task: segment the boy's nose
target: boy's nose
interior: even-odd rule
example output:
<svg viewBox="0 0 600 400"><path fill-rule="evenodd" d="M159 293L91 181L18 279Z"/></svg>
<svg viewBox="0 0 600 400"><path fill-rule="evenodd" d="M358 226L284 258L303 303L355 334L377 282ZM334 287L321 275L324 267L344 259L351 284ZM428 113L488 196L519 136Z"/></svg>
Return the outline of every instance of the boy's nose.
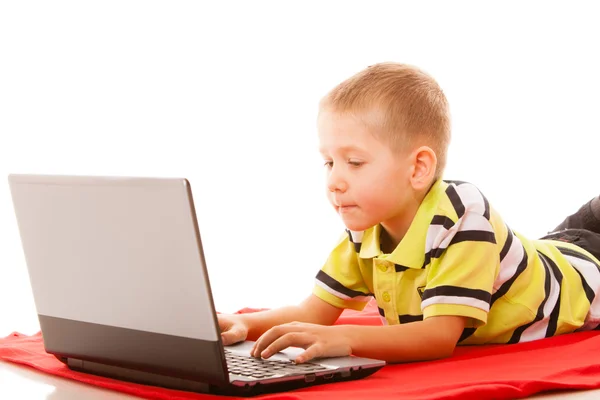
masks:
<svg viewBox="0 0 600 400"><path fill-rule="evenodd" d="M329 176L328 179L327 186L329 191L332 192L345 192L347 189L347 184L345 180L337 174L332 171Z"/></svg>

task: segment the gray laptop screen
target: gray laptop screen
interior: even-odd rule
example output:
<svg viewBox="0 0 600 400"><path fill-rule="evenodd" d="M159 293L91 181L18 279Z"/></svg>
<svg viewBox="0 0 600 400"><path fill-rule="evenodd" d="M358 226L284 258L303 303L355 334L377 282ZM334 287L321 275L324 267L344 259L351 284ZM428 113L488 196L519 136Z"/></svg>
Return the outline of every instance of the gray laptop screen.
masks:
<svg viewBox="0 0 600 400"><path fill-rule="evenodd" d="M112 326L206 340L218 340L206 271L195 227L195 216L190 201L189 187L184 179L150 179L63 177L43 177L12 175L9 179L13 200L38 314Z"/></svg>

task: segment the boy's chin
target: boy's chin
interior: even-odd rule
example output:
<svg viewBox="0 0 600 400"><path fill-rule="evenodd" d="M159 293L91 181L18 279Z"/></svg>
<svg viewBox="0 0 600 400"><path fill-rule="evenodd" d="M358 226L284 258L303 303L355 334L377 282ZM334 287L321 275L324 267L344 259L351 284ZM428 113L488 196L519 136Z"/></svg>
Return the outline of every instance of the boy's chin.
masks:
<svg viewBox="0 0 600 400"><path fill-rule="evenodd" d="M343 222L346 228L351 231L358 232L366 230L372 227L374 225L363 223L361 223L357 221L349 221L343 220Z"/></svg>

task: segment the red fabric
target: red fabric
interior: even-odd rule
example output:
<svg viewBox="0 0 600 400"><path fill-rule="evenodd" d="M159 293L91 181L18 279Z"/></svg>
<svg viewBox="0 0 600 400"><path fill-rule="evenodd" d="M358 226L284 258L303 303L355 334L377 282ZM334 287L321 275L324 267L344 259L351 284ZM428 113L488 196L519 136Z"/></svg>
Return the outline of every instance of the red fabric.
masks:
<svg viewBox="0 0 600 400"><path fill-rule="evenodd" d="M257 398L279 399L328 400L332 397L350 399L376 398L380 400L391 399L511 399L529 396L540 391L562 389L591 389L600 387L600 332L581 332L520 344L458 347L453 357L443 360L387 366L370 377L355 381L322 385L290 392L261 396ZM198 394L130 383L72 371L44 351L41 334L30 336L14 333L0 341L0 359L29 366L47 373L114 390L150 399L216 399L220 396ZM372 305L362 313L346 310L338 322L368 325L380 325L376 307ZM253 309L244 309L239 312L249 312Z"/></svg>

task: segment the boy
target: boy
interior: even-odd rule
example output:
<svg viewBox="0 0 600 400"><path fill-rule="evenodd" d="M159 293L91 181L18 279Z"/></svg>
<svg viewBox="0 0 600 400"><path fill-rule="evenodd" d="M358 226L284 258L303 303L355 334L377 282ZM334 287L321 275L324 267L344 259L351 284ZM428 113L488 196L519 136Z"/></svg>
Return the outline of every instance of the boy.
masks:
<svg viewBox="0 0 600 400"><path fill-rule="evenodd" d="M432 78L415 68L400 64L385 63L372 66L341 83L322 100L318 117L320 149L328 169L327 190L329 200L344 222L347 232L317 275L313 293L300 305L243 315L218 315L223 342L228 344L247 339L256 341L251 355L267 358L290 345L307 349L295 361L304 362L316 357L342 356L351 354L394 362L426 360L450 356L457 344L510 343L528 341L579 330L595 329L600 323L600 198L593 199L542 240L530 240L511 230L474 185L468 183L442 180L450 134L448 105L443 92ZM361 310L374 296L385 326L331 326L345 308Z"/></svg>

